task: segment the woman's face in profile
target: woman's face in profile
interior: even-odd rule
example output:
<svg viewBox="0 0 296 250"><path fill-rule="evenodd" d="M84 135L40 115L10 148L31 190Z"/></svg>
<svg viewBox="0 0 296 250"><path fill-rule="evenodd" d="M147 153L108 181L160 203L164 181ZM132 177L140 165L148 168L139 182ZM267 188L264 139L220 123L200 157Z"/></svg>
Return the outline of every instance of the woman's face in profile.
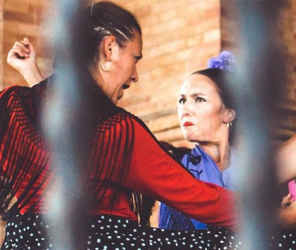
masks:
<svg viewBox="0 0 296 250"><path fill-rule="evenodd" d="M198 74L194 74L189 77L182 85L178 102L178 115L183 135L185 139L191 142L218 142L223 132L227 127L225 121L227 113L227 110L221 99L216 86L211 79L206 76Z"/></svg>
<svg viewBox="0 0 296 250"><path fill-rule="evenodd" d="M137 63L142 57L142 39L139 33L135 31L135 35L132 40L128 41L124 44L124 47L120 47L116 40L110 40L110 60L113 64L113 68L108 71L102 72L103 82L97 81L100 86L105 94L108 96L111 101L115 104L123 97L124 90L129 88L133 82L138 82ZM96 64L95 68L98 69L100 68L100 64L99 60Z"/></svg>

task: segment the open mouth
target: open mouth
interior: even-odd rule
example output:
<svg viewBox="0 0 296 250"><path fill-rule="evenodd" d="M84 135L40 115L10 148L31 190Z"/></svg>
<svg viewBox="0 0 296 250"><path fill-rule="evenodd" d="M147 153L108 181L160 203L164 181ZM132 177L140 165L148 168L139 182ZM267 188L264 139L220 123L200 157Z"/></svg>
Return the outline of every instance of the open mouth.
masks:
<svg viewBox="0 0 296 250"><path fill-rule="evenodd" d="M123 89L128 89L130 86L126 84L124 84L123 87Z"/></svg>

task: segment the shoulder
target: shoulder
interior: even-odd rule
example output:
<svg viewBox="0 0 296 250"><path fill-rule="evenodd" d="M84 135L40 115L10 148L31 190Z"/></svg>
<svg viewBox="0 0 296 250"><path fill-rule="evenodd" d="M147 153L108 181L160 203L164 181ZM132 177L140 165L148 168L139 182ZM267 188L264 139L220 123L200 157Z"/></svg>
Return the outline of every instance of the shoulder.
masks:
<svg viewBox="0 0 296 250"><path fill-rule="evenodd" d="M109 104L105 110L105 114L100 118L103 120L98 120L97 128L97 132L113 131L114 129L118 132L116 133L121 133L125 131L129 133L133 133L133 136L140 136L142 135L150 137L157 141L157 140L154 135L143 121L138 117L120 107L110 105Z"/></svg>
<svg viewBox="0 0 296 250"><path fill-rule="evenodd" d="M28 87L25 87L14 85L11 86L4 89L0 92L0 104L2 108L10 106L16 98L28 89Z"/></svg>
<svg viewBox="0 0 296 250"><path fill-rule="evenodd" d="M108 108L107 106L108 111L106 114L104 123L105 122L110 123L110 122L114 125L126 122L129 122L133 124L134 125L143 127L145 129L150 132L150 131L144 122L138 117L129 112L123 108L116 106L110 106L110 104Z"/></svg>
<svg viewBox="0 0 296 250"><path fill-rule="evenodd" d="M172 157L173 157L179 162L181 162L185 155L189 154L191 151L191 149L184 147L176 147L169 143L168 142L160 141L160 143L165 150L170 153Z"/></svg>
<svg viewBox="0 0 296 250"><path fill-rule="evenodd" d="M53 77L49 77L37 84L32 87L14 85L7 87L0 92L0 100L7 97L13 97L33 94L34 93L39 93L39 94L44 91L46 87L48 83L48 82L52 81Z"/></svg>
<svg viewBox="0 0 296 250"><path fill-rule="evenodd" d="M99 133L111 132L110 133L116 132L116 134L120 134L124 131L130 132L134 131L134 127L139 125L141 123L139 118L138 118L129 112L122 108L116 106L112 104L109 100L105 100L104 96L102 96L101 100L98 102L101 107L100 108L96 110L97 114L95 130L96 130L96 134Z"/></svg>
<svg viewBox="0 0 296 250"><path fill-rule="evenodd" d="M13 95L17 93L19 91L21 91L26 89L29 87L25 87L16 85L12 85L12 86L7 87L3 89L0 93L0 98L1 98L8 95Z"/></svg>

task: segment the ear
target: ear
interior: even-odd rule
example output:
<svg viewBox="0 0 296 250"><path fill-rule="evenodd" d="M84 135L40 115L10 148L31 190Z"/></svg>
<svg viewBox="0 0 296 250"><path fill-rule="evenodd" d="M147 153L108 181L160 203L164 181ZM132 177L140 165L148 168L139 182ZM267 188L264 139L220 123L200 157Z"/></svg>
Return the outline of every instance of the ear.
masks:
<svg viewBox="0 0 296 250"><path fill-rule="evenodd" d="M224 123L228 123L234 121L236 117L236 113L235 111L231 109L228 109L224 112L226 112L224 118Z"/></svg>
<svg viewBox="0 0 296 250"><path fill-rule="evenodd" d="M103 52L105 56L108 59L106 60L110 60L112 53L112 48L116 43L117 42L115 37L112 35L110 35L106 37L103 41Z"/></svg>

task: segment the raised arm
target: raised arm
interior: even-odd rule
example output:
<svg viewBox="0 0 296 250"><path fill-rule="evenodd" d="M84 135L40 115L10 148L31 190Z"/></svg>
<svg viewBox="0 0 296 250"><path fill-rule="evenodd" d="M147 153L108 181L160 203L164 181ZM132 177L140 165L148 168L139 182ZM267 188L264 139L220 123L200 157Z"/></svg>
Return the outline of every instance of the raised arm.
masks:
<svg viewBox="0 0 296 250"><path fill-rule="evenodd" d="M13 67L15 69L20 72L20 73L24 78L27 82L30 87L31 87L40 82L44 79L37 65L36 58L36 54L32 44L31 43L26 37L22 41L16 42L15 43L9 52L7 58L7 63Z"/></svg>

